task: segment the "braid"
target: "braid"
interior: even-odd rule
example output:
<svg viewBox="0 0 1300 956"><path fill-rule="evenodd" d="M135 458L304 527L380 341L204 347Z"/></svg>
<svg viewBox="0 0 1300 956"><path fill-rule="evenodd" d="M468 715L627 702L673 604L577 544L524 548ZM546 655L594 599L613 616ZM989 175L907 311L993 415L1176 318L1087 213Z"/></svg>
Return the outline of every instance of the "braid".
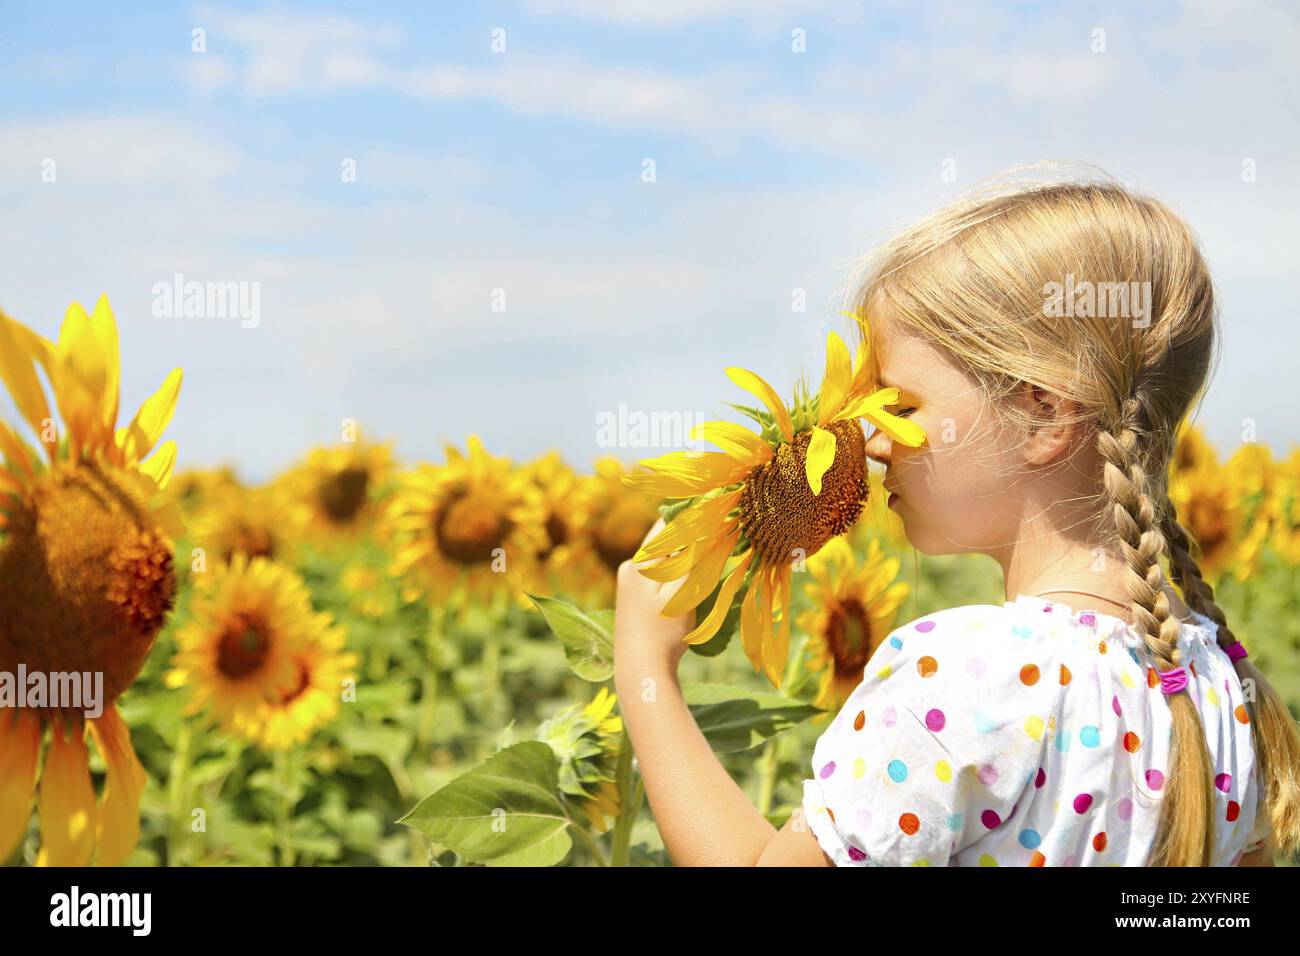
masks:
<svg viewBox="0 0 1300 956"><path fill-rule="evenodd" d="M1300 775L1295 768L1300 765L1300 732L1287 706L1261 672L1248 658L1241 658L1232 663L1243 685L1244 704L1249 718L1255 752L1255 775L1262 789L1263 801L1260 811L1267 819L1270 843L1275 850L1292 853L1300 840ZM1173 501L1167 501L1163 529L1168 544L1172 574L1190 607L1214 622L1217 644L1225 649L1238 640L1227 624L1225 614L1215 601L1213 588L1203 577L1198 561L1199 547L1179 521Z"/></svg>
<svg viewBox="0 0 1300 956"><path fill-rule="evenodd" d="M1125 582L1136 626L1160 671L1168 671L1181 666L1178 644L1181 623L1172 616L1164 589L1159 558L1168 548L1163 526L1139 449L1139 440L1150 431L1142 426L1147 416L1138 392L1123 401L1115 424L1097 431L1098 449L1103 459L1103 488L1127 569ZM1213 762L1206 743L1199 713L1186 690L1168 697L1172 720L1168 782L1161 804L1161 822L1149 865L1210 865L1215 814L1212 778Z"/></svg>

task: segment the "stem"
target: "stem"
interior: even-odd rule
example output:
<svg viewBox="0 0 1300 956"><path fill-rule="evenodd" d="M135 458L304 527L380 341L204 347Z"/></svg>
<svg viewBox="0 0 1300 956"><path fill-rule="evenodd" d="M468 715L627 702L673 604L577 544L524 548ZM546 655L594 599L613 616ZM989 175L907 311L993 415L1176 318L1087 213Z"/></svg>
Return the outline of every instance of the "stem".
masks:
<svg viewBox="0 0 1300 956"><path fill-rule="evenodd" d="M436 721L436 702L438 681L437 664L440 642L444 639L445 609L440 606L431 606L429 626L425 641L425 668L422 677L421 708L416 737L417 746L422 755L427 750L431 742Z"/></svg>
<svg viewBox="0 0 1300 956"><path fill-rule="evenodd" d="M601 851L599 846L592 837L580 824L574 823L571 828L578 836L580 840L590 853L595 860L598 866L605 867L610 865Z"/></svg>
<svg viewBox="0 0 1300 956"><path fill-rule="evenodd" d="M294 858L290 826L292 815L290 750L286 749L276 749L273 759L274 773L278 794L275 827L276 839L279 850L281 866L294 866Z"/></svg>
<svg viewBox="0 0 1300 956"><path fill-rule="evenodd" d="M173 753L169 777L169 801L171 828L168 843L168 865L180 865L183 850L187 843L184 806L187 793L187 773L190 762L189 758L192 740L192 721L183 719L178 734L176 747Z"/></svg>
<svg viewBox="0 0 1300 956"><path fill-rule="evenodd" d="M622 734L616 775L620 812L613 831L611 865L621 867L629 864L631 833L640 804L640 777L634 775L632 765L633 755L630 738L625 726Z"/></svg>
<svg viewBox="0 0 1300 956"><path fill-rule="evenodd" d="M756 803L757 809L766 817L770 812L775 785L776 770L778 766L777 751L778 737L774 737L768 739L764 747L764 751L760 759L759 780L759 791Z"/></svg>

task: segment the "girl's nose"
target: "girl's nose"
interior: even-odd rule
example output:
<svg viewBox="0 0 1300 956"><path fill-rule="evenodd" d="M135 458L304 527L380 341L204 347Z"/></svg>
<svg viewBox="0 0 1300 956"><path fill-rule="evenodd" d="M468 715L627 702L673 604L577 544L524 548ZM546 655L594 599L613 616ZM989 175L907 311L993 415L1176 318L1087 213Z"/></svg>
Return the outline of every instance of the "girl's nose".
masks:
<svg viewBox="0 0 1300 956"><path fill-rule="evenodd" d="M873 428L872 432L866 440L865 449L868 457L888 467L890 463L890 457L892 453L892 443L886 434L880 428Z"/></svg>

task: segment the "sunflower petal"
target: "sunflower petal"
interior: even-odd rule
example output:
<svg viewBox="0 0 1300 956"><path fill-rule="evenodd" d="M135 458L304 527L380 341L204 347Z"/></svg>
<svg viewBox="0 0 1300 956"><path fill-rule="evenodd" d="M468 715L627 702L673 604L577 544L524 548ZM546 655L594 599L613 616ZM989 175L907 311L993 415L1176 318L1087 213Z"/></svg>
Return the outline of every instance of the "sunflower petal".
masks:
<svg viewBox="0 0 1300 956"><path fill-rule="evenodd" d="M768 646L769 652L765 660L766 673L774 688L780 689L785 667L787 663L792 619L791 595L792 589L791 579L792 571L789 563L784 563L774 572L777 577L775 598L780 604L782 616L779 626L773 628L773 639Z"/></svg>
<svg viewBox="0 0 1300 956"><path fill-rule="evenodd" d="M716 537L728 530L725 521L727 515L741 498L743 491L737 490L694 503L680 514L650 541L645 543L632 560L639 562L663 556L699 541Z"/></svg>
<svg viewBox="0 0 1300 956"><path fill-rule="evenodd" d="M683 638L684 642L690 644L700 644L708 641L715 635L721 626L730 608L737 591L743 582L745 573L752 561L754 554L752 550L747 552L728 576L720 589L718 598L710 612L701 623Z"/></svg>
<svg viewBox="0 0 1300 956"><path fill-rule="evenodd" d="M122 448L125 464L131 464L141 460L151 451L173 416L182 379L182 369L177 368L170 373L162 385L140 408L119 442Z"/></svg>
<svg viewBox="0 0 1300 956"><path fill-rule="evenodd" d="M707 550L699 552L699 563L692 569L679 589L668 601L661 613L663 617L675 617L683 614L699 605L717 586L727 559L734 545L734 539L720 538Z"/></svg>
<svg viewBox="0 0 1300 956"><path fill-rule="evenodd" d="M145 772L133 750L128 729L113 705L109 705L100 717L89 721L89 730L105 762L107 770L106 780L97 818L97 847L96 866L116 866L122 864L134 849L139 839L139 809L140 797L146 782Z"/></svg>
<svg viewBox="0 0 1300 956"><path fill-rule="evenodd" d="M649 579L664 583L676 580L688 572L694 565L696 558L696 545L688 545L678 554L666 557L655 564L637 569L641 574Z"/></svg>
<svg viewBox="0 0 1300 956"><path fill-rule="evenodd" d="M41 774L38 800L42 846L38 858L38 865L65 866L87 866L94 851L95 831L95 797L88 768L88 755L84 736L80 727L76 727L65 737L60 721L56 720L51 724L51 741Z"/></svg>
<svg viewBox="0 0 1300 956"><path fill-rule="evenodd" d="M817 425L821 426L833 421L850 388L852 377L852 365L850 355L847 347L839 335L832 331L828 334L826 366L819 399L819 412Z"/></svg>
<svg viewBox="0 0 1300 956"><path fill-rule="evenodd" d="M157 485L159 489L165 488L173 472L177 454L177 448L174 441L169 440L160 446L147 462L140 466L140 471L150 477Z"/></svg>
<svg viewBox="0 0 1300 956"><path fill-rule="evenodd" d="M793 428L788 408L770 384L756 373L737 367L728 367L726 373L733 383L746 390L761 400L773 416L786 442L793 440Z"/></svg>
<svg viewBox="0 0 1300 956"><path fill-rule="evenodd" d="M42 435L45 422L51 418L44 391L37 376L30 351L31 339L20 335L17 323L0 312L0 378L11 395L18 411L31 427L36 436Z"/></svg>
<svg viewBox="0 0 1300 956"><path fill-rule="evenodd" d="M0 708L0 864L9 857L26 831L35 789L41 730L41 725L36 716L18 708Z"/></svg>
<svg viewBox="0 0 1300 956"><path fill-rule="evenodd" d="M758 609L758 586L760 575L756 575L742 602L741 621L741 633L743 649L754 668L754 672L758 673L762 665L762 633Z"/></svg>
<svg viewBox="0 0 1300 956"><path fill-rule="evenodd" d="M716 445L734 458L755 466L762 463L764 449L770 457L771 446L758 435L741 425L725 421L711 421L695 425L691 430L691 437L696 440L707 441Z"/></svg>
<svg viewBox="0 0 1300 956"><path fill-rule="evenodd" d="M740 480L749 472L750 466L724 453L673 452L657 458L643 460L638 463L651 469L652 473L633 473L624 477L624 483L649 494L664 498L688 498Z"/></svg>
<svg viewBox="0 0 1300 956"><path fill-rule="evenodd" d="M847 405L839 415L839 419L865 418L886 433L890 438L908 446L917 447L925 441L925 432L916 424L908 420L884 411L883 406L898 403L901 392L897 387L890 387L873 393Z"/></svg>
<svg viewBox="0 0 1300 956"><path fill-rule="evenodd" d="M34 472L31 453L29 448L23 440L4 422L0 420L0 454L14 465L22 469L25 474L30 478L34 477Z"/></svg>
<svg viewBox="0 0 1300 956"><path fill-rule="evenodd" d="M807 449L805 467L807 481L815 496L820 494L824 475L834 462L836 446L835 434L814 425L811 439Z"/></svg>

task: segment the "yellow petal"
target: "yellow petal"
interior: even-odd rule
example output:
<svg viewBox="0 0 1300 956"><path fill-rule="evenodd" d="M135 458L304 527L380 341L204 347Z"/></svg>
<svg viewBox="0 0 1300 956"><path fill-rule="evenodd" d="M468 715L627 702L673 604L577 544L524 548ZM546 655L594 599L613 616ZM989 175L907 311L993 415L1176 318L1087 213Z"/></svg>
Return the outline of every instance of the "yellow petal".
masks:
<svg viewBox="0 0 1300 956"><path fill-rule="evenodd" d="M28 446L5 422L0 421L0 454L16 466L21 468L29 478L35 477L32 461L33 457Z"/></svg>
<svg viewBox="0 0 1300 956"><path fill-rule="evenodd" d="M105 435L110 435L116 423L119 407L120 355L116 324L106 294L101 294L90 320L92 338L104 369L104 378L102 386L99 421L104 424Z"/></svg>
<svg viewBox="0 0 1300 956"><path fill-rule="evenodd" d="M657 563L647 567L639 568L640 573L649 579L664 583L674 581L686 574L694 566L697 556L695 544L682 549L679 554L664 558Z"/></svg>
<svg viewBox="0 0 1300 956"><path fill-rule="evenodd" d="M784 669L787 663L791 622L791 568L788 563L784 563L772 573L777 577L774 598L781 606L782 618L779 627L773 628L773 638L765 647L764 665L769 680L775 688L780 688Z"/></svg>
<svg viewBox="0 0 1300 956"><path fill-rule="evenodd" d="M771 453L771 446L758 435L741 425L725 421L711 421L695 425L691 430L691 437L696 440L708 441L716 445L734 458L748 463L752 466L762 463L765 450L769 458Z"/></svg>
<svg viewBox="0 0 1300 956"><path fill-rule="evenodd" d="M735 543L735 538L721 538L710 545L709 549L699 551L699 562L691 571L677 592L669 599L661 613L666 617L675 617L683 614L700 604L717 586L727 559Z"/></svg>
<svg viewBox="0 0 1300 956"><path fill-rule="evenodd" d="M126 427L124 437L119 439L125 464L130 464L139 461L148 455L173 416L183 375L182 369L178 368L172 371L158 390L144 402L130 424Z"/></svg>
<svg viewBox="0 0 1300 956"><path fill-rule="evenodd" d="M894 386L886 389L882 389L848 404L838 417L842 419L865 418L888 435L891 439L915 448L925 441L925 431L913 422L884 411L882 406L897 403L900 395L900 390Z"/></svg>
<svg viewBox="0 0 1300 956"><path fill-rule="evenodd" d="M88 766L88 754L82 729L76 726L66 738L60 720L51 722L51 740L41 774L38 800L42 846L38 859L41 865L64 866L87 866L94 851L95 831L95 799Z"/></svg>
<svg viewBox="0 0 1300 956"><path fill-rule="evenodd" d="M41 733L41 725L36 715L21 709L0 707L0 864L7 860L26 831L34 794Z"/></svg>
<svg viewBox="0 0 1300 956"><path fill-rule="evenodd" d="M746 553L727 578L720 589L718 598L706 619L683 638L684 642L690 644L699 644L707 642L715 635L721 626L729 610L735 595L742 583L747 569L752 561L754 554L752 550Z"/></svg>
<svg viewBox="0 0 1300 956"><path fill-rule="evenodd" d="M149 460L140 466L140 471L150 477L160 489L165 488L173 472L177 453L177 448L175 442L170 440L159 447Z"/></svg>
<svg viewBox="0 0 1300 956"><path fill-rule="evenodd" d="M109 705L100 717L90 721L89 728L107 768L106 779L97 817L97 851L95 863L99 866L120 866L134 849L139 839L139 809L140 797L146 782L145 772L133 750L128 729L113 705Z"/></svg>
<svg viewBox="0 0 1300 956"><path fill-rule="evenodd" d="M743 649L754 668L755 674L761 669L762 661L761 655L763 638L758 609L758 596L760 575L756 574L742 602L741 623L741 633Z"/></svg>
<svg viewBox="0 0 1300 956"><path fill-rule="evenodd" d="M0 377L13 399L16 408L38 437L42 435L44 424L50 417L49 408L33 363L34 355L30 352L32 336L20 336L18 324L0 312Z"/></svg>
<svg viewBox="0 0 1300 956"><path fill-rule="evenodd" d="M724 522L727 515L741 498L743 491L737 490L693 503L639 550L633 558L636 563L664 556L699 541L719 536L727 530Z"/></svg>
<svg viewBox="0 0 1300 956"><path fill-rule="evenodd" d="M835 457L836 441L834 434L814 425L812 436L807 449L805 468L807 480L814 495L819 495L822 487L822 481L825 473L832 465Z"/></svg>
<svg viewBox="0 0 1300 956"><path fill-rule="evenodd" d="M768 382L753 372L738 367L728 367L726 373L732 382L759 398L772 414L786 442L793 440L792 423L787 406Z"/></svg>
<svg viewBox="0 0 1300 956"><path fill-rule="evenodd" d="M625 476L624 483L654 496L666 498L682 498L691 497L740 480L749 472L750 466L724 453L673 452L657 458L643 460L638 463L653 470L651 474L635 473Z"/></svg>
<svg viewBox="0 0 1300 956"><path fill-rule="evenodd" d="M828 334L826 366L820 393L818 423L819 427L833 421L850 388L852 376L851 360L847 347L841 338L833 331Z"/></svg>

